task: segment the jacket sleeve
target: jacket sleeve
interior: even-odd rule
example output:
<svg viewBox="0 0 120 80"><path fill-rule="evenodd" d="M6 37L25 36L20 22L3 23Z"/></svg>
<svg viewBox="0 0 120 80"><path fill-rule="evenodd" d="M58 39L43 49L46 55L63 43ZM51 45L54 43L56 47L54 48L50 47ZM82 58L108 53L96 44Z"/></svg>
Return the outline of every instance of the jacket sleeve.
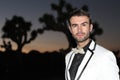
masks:
<svg viewBox="0 0 120 80"><path fill-rule="evenodd" d="M111 52L107 52L109 53L105 53L104 57L103 55L101 62L103 63L100 65L100 69L101 73L100 76L101 74L100 79L101 80L120 80L119 75L119 68L118 68L116 59L113 53Z"/></svg>

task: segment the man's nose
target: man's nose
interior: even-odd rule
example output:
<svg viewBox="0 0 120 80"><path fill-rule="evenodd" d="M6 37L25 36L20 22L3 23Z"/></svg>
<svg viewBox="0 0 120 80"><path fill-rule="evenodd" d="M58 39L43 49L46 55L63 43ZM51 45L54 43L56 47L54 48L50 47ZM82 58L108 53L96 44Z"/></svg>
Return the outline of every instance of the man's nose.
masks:
<svg viewBox="0 0 120 80"><path fill-rule="evenodd" d="M78 31L82 31L82 27L79 25L78 27Z"/></svg>

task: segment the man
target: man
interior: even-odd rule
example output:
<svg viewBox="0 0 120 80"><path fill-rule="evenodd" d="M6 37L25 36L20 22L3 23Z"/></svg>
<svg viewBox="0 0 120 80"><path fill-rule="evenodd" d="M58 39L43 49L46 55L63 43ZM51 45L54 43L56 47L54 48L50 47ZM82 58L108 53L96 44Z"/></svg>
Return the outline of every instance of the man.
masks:
<svg viewBox="0 0 120 80"><path fill-rule="evenodd" d="M76 10L71 13L68 19L69 29L72 35L76 41L77 45L77 47L72 49L66 56L65 60L66 64L65 77L66 80L119 80L119 69L116 62L116 59L113 53L112 52L97 44L96 43L95 41L90 38L90 33L92 32L93 26L90 17L89 13L83 10L79 10L81 9L77 10ZM76 66L74 65L78 65L77 68L75 68ZM77 56L80 56L80 58L77 58ZM76 59L78 60L75 60ZM74 64L75 63L77 64Z"/></svg>

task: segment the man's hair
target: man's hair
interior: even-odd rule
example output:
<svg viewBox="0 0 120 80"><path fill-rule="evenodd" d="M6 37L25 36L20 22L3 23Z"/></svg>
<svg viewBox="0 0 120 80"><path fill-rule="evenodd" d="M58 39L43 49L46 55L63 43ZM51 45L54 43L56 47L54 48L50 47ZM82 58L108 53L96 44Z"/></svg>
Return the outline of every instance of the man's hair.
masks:
<svg viewBox="0 0 120 80"><path fill-rule="evenodd" d="M88 13L89 12L82 9L77 9L75 10L74 10L69 14L68 19L68 23L70 26L70 21L71 17L76 16L87 16L89 19L91 25L92 22L90 16L90 14Z"/></svg>

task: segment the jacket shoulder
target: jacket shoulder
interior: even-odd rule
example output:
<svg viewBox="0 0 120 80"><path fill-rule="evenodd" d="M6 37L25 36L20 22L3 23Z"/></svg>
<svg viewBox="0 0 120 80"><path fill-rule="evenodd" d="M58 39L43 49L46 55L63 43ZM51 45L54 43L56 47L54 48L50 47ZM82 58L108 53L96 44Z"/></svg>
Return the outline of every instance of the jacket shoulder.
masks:
<svg viewBox="0 0 120 80"><path fill-rule="evenodd" d="M105 57L108 58L112 60L116 60L116 58L113 52L109 50L106 48L104 48L104 47L97 44L96 47L95 53L98 53L96 54L103 56L101 57Z"/></svg>

